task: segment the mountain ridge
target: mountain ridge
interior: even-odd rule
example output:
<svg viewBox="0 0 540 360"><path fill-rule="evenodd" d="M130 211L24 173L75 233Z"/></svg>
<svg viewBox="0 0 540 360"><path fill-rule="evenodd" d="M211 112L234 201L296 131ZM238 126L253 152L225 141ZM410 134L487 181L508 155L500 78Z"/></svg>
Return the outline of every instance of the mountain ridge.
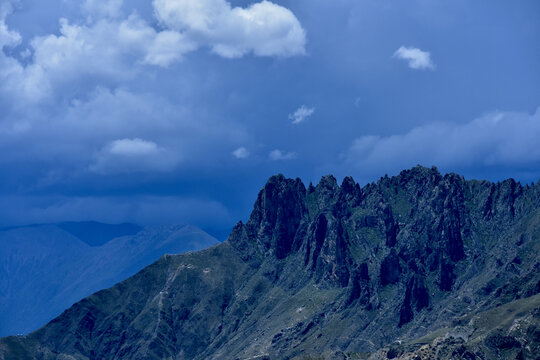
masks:
<svg viewBox="0 0 540 360"><path fill-rule="evenodd" d="M437 169L419 166L361 187L348 176L339 187L334 176L324 176L316 186L305 186L300 179L287 179L282 175L272 176L259 193L249 220L237 223L226 242L197 253L165 257L115 287L99 292L76 304L46 326L24 338L0 341L0 354L9 354L19 348L47 359L61 354L77 359L165 359L197 359L246 358L290 359L330 352L336 354L375 353L395 341L408 342L449 325L453 320L471 313L481 312L537 294L540 290L540 184L522 185L511 179L496 183L466 179L456 174L441 175ZM533 358L525 345L516 340L524 358ZM505 351L495 348L499 357Z"/></svg>
<svg viewBox="0 0 540 360"><path fill-rule="evenodd" d="M0 231L0 334L4 335L30 332L38 328L58 315L67 307L98 290L109 287L135 273L142 268L153 262L166 252L173 253L197 250L218 243L215 239L196 227L185 225L172 225L141 228L136 234L130 235L124 231L119 234L118 229L123 230L125 226L113 227L113 231L102 231L107 225L99 226L97 231L87 233L85 241L57 224L22 227ZM107 233L121 235L98 245ZM88 229L93 223L82 223L81 229ZM89 241L92 234L98 234L97 241ZM127 230L133 230L134 226L129 226Z"/></svg>

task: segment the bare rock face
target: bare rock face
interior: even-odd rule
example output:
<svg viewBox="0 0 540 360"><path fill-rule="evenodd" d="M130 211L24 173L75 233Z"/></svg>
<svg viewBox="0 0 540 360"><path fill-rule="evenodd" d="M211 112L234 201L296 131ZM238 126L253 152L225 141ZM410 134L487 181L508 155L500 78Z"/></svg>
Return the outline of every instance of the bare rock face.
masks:
<svg viewBox="0 0 540 360"><path fill-rule="evenodd" d="M272 253L277 259L282 259L288 255L292 247L293 241L300 222L306 211L304 201L306 190L300 179L293 180L289 179L285 179L283 175L278 175L270 178L265 186L259 194L252 213L247 225L247 230L250 237L257 239L260 245L266 250Z"/></svg>
<svg viewBox="0 0 540 360"><path fill-rule="evenodd" d="M388 255L384 258L381 264L380 271L380 275L381 285L384 286L389 284L393 284L397 283L400 279L401 271L400 262L398 256L393 248Z"/></svg>
<svg viewBox="0 0 540 360"><path fill-rule="evenodd" d="M307 189L299 179L288 179L281 175L271 177L259 193L249 220L235 226L227 242L206 251L180 256L168 256L128 280L78 303L48 325L27 337L0 341L0 355L23 350L49 360L60 354L78 359L145 359L158 358L187 359L239 359L256 358L277 359L341 357L356 353L374 352L374 358L404 358L418 350L394 346L421 337L441 328L461 324L459 319L536 296L540 282L540 185L524 186L511 180L495 184L484 181L467 180L455 174L441 175L437 169L419 166L360 188L349 176L339 186L334 176L324 176L317 185L310 184ZM484 340L483 350L515 355L537 345L535 322L520 337L509 330ZM464 336L442 339L427 350L449 358L481 353L478 349L469 348ZM510 337L518 339L520 348Z"/></svg>
<svg viewBox="0 0 540 360"><path fill-rule="evenodd" d="M305 244L305 257L304 264L313 270L315 270L317 266L319 257L327 235L328 231L328 220L324 214L320 214L314 222L311 227L311 233L307 240Z"/></svg>
<svg viewBox="0 0 540 360"><path fill-rule="evenodd" d="M413 308L417 313L428 306L430 301L428 290L425 286L423 278L418 275L413 275L407 284L404 299L400 309L400 318L398 326L402 326L407 323L413 320L414 316Z"/></svg>
<svg viewBox="0 0 540 360"><path fill-rule="evenodd" d="M369 311L370 309L370 285L369 287L370 279L367 264L362 262L358 268L353 270L351 277L351 283L348 289L347 298L345 305L348 306L357 301L362 305L367 305Z"/></svg>

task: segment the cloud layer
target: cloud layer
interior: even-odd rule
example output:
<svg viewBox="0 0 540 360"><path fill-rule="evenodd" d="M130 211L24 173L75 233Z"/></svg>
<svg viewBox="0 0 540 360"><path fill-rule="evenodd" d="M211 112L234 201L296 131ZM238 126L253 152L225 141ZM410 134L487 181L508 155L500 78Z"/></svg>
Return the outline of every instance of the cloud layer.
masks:
<svg viewBox="0 0 540 360"><path fill-rule="evenodd" d="M447 168L459 169L508 167L529 169L538 167L540 163L540 149L537 145L540 134L540 107L534 114L506 112L496 112L463 124L441 123L434 123L414 128L405 134L388 136L363 136L355 140L344 156L345 162L350 166L374 173L393 172L419 164L428 166L435 165Z"/></svg>
<svg viewBox="0 0 540 360"><path fill-rule="evenodd" d="M216 201L174 196L156 196L139 195L126 197L117 196L113 197L64 197L42 196L36 197L0 196L0 226L11 225L20 225L56 222L62 219L69 221L84 221L91 220L111 223L132 222L151 225L156 224L178 223L179 222L197 224L201 226L226 226L233 220L230 213L224 205ZM207 215L211 213L211 218Z"/></svg>
<svg viewBox="0 0 540 360"><path fill-rule="evenodd" d="M19 32L8 27L6 20L14 11L13 3L8 1L0 3L0 135L0 148L5 154L0 163L16 165L31 159L44 167L50 166L73 174L86 171L102 174L134 172L174 171L180 164L194 163L210 158L209 154L235 145L246 136L244 130L233 121L223 123L204 114L191 112L182 105L182 98L170 102L166 91L147 92L138 87L138 77L154 75L148 70L153 68L164 71L188 53L202 47L210 47L214 53L226 57L240 57L249 53L259 56L290 56L304 53L305 33L292 11L268 1L257 2L246 8L234 7L224 0L207 0L198 2L178 0L157 0L153 2L155 14L162 27L157 28L133 10L127 17L122 0L85 0L80 6L85 21L60 19L58 33L41 35L25 40ZM234 153L237 158L246 158L250 153L240 149ZM197 155L185 157L194 148L198 148ZM147 136L159 140L159 144L148 141ZM23 49L26 55L18 56ZM27 144L21 149L17 144Z"/></svg>
<svg viewBox="0 0 540 360"><path fill-rule="evenodd" d="M525 0L516 4L498 0L494 6L471 5L464 0L445 5L442 0L405 2L345 1L181 0L23 0L0 0L0 197L13 196L5 204L5 217L26 198L50 196L49 206L33 201L17 215L22 222L29 213L52 221L77 210L55 211L64 203L85 199L78 211L82 217L86 207L108 207L120 196L144 201L142 195L162 197L196 197L225 204L236 220L249 214L253 196L271 173L279 173L315 182L326 173L370 181L386 172L397 171L420 162L469 175L461 165L490 171L477 171L478 177L495 180L511 176L532 181L537 175L520 176L521 169L540 169L534 155L538 146L526 137L535 131L524 121L514 121L529 130L516 136L511 128L471 139L470 143L489 144L475 147L463 142L471 132L485 132L470 124L434 124L432 119L452 119L462 123L494 109L529 111L538 107L540 50L537 45L540 23L531 9L535 0ZM508 157L514 151L499 149L503 146L521 150L521 156ZM500 133L525 140L510 144ZM405 46L392 55L403 44L419 44L420 49ZM508 118L524 114L496 113Z"/></svg>
<svg viewBox="0 0 540 360"><path fill-rule="evenodd" d="M0 147L3 176L0 182L0 202L6 211L0 211L0 225L67 220L135 221L144 224L184 221L221 227L232 221L227 208L206 193L177 196L175 186L170 196L139 195L150 193L164 182L176 183L189 171L218 166L230 160L230 149L246 142L249 136L242 125L233 119L225 120L202 107L197 109L196 100L188 99L198 82L190 78L192 69L171 69L188 55L203 56L197 49L208 49L219 57L238 58L245 55L283 57L305 54L305 32L292 12L266 0L245 8L233 8L226 2L201 2L198 12L183 15L216 18L212 30L201 32L196 23L174 14L174 8L183 2L154 2L155 12L162 17L158 20L128 9L122 0L86 0L75 4L81 15L54 19L49 31L25 39L16 22L8 22L15 8L12 1L0 1ZM248 158L249 151L239 147L233 154L238 158ZM34 192L47 193L53 187L54 195L34 196ZM124 197L115 196L116 189L123 189Z"/></svg>

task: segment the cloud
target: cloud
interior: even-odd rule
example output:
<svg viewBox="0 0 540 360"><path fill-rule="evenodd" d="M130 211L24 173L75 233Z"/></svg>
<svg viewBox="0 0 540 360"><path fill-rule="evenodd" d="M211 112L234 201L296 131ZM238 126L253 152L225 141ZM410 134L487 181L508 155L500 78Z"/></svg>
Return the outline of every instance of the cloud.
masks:
<svg viewBox="0 0 540 360"><path fill-rule="evenodd" d="M244 147L240 147L233 151L232 154L235 158L240 159L244 159L248 158L250 154L248 150Z"/></svg>
<svg viewBox="0 0 540 360"><path fill-rule="evenodd" d="M15 31L9 30L7 25L5 21L7 16L12 13L13 9L12 2L7 1L0 4L0 52L4 46L15 46L21 43L22 38L20 34Z"/></svg>
<svg viewBox="0 0 540 360"><path fill-rule="evenodd" d="M14 106L19 101L19 97L22 93L34 95L40 93L45 86L38 81L39 73L36 69L32 69L26 72L24 68L18 60L13 57L6 55L5 48L14 47L20 45L22 41L22 36L16 31L9 29L6 23L6 19L13 11L13 5L14 1L5 1L0 3L0 91L4 90L4 95L12 96L15 101L8 101L4 104L0 103L0 107Z"/></svg>
<svg viewBox="0 0 540 360"><path fill-rule="evenodd" d="M533 114L510 112L496 112L463 124L443 123L434 123L414 128L405 134L388 136L363 136L355 140L343 157L348 166L376 173L395 171L419 164L429 166L433 165L456 169L489 168L529 168L537 171L540 161L540 148L537 143L540 136L540 108Z"/></svg>
<svg viewBox="0 0 540 360"><path fill-rule="evenodd" d="M101 84L119 84L135 77L140 70L140 65L154 65L165 67L181 59L182 55L195 49L195 45L183 35L172 31L158 32L135 14L123 20L102 19L85 25L71 23L66 19L60 19L59 33L36 37L30 41L31 55L29 63L24 64L13 57L0 52L0 88L6 97L10 96L22 105L52 100L64 94L68 95L90 89ZM20 36L7 28L4 21L0 20L0 43L4 45L17 45L20 41ZM72 84L77 84L76 90L71 89Z"/></svg>
<svg viewBox="0 0 540 360"><path fill-rule="evenodd" d="M54 100L64 87L78 85L76 89L67 89L65 93L70 94L104 84L117 84L133 78L142 71L141 65L166 67L181 60L184 55L203 46L209 46L215 54L229 58L236 58L252 53L258 56L291 56L305 53L305 33L296 17L290 10L267 1L256 3L246 8L234 7L224 0L154 0L153 4L156 16L165 29L158 31L134 12L128 18L121 18L123 0L85 0L82 4L83 11L88 15L87 21L84 25L61 18L59 33L35 37L29 41L29 48L23 49L27 60L23 62L3 51L5 47L12 47L21 44L22 38L19 33L8 28L5 19L13 10L12 2L3 2L0 6L0 88L6 97L12 97L20 107L30 103Z"/></svg>
<svg viewBox="0 0 540 360"><path fill-rule="evenodd" d="M309 108L304 105L301 106L301 107L297 109L294 113L290 114L289 114L288 118L293 121L291 122L294 124L298 124L304 121L305 120L313 114L315 110L314 108Z"/></svg>
<svg viewBox="0 0 540 360"><path fill-rule="evenodd" d="M244 143L250 139L244 127L234 121L223 123L221 118L203 115L187 106L154 93L138 93L122 88L113 90L99 88L89 94L58 107L52 112L36 112L31 109L20 116L0 116L0 166L3 170L5 184L7 175L11 176L14 183L19 183L20 187L39 188L75 181L84 181L89 177L120 174L138 174L130 178L133 183L149 175L154 178L176 176L175 170L182 168L205 168L218 166L230 156L231 147L239 143Z"/></svg>
<svg viewBox="0 0 540 360"><path fill-rule="evenodd" d="M180 34L169 31L158 32L150 26L136 14L133 14L121 21L107 20L100 20L89 25L70 24L67 19L60 19L60 36L52 35L35 38L32 42L35 54L35 64L49 71L56 70L60 68L67 69L74 73L104 74L114 78L126 73L125 67L127 61L134 65L141 60L147 64L166 66L173 61L180 59L184 53L194 50L194 45Z"/></svg>
<svg viewBox="0 0 540 360"><path fill-rule="evenodd" d="M144 140L137 138L133 139L122 139L113 141L110 146L109 152L114 155L131 156L149 155L156 154L162 151L154 142Z"/></svg>
<svg viewBox="0 0 540 360"><path fill-rule="evenodd" d="M91 171L101 174L112 174L137 172L160 171L160 172L173 170L180 160L179 154L172 154L163 148L158 147L156 143L138 138L130 139L125 139L115 140L103 147L96 157L95 161L90 167Z"/></svg>
<svg viewBox="0 0 540 360"><path fill-rule="evenodd" d="M278 149L275 149L269 153L269 159L274 161L283 160L289 160L296 159L297 157L297 153L293 152L284 152Z"/></svg>
<svg viewBox="0 0 540 360"><path fill-rule="evenodd" d="M301 55L305 53L305 32L295 15L289 10L266 0L253 4L246 8L232 7L230 3L224 0L154 0L153 4L156 16L161 23L170 29L184 33L189 37L196 40L201 46L209 46L215 54L228 58L237 58L252 53L258 56L286 56Z"/></svg>
<svg viewBox="0 0 540 360"><path fill-rule="evenodd" d="M435 69L435 65L432 61L430 53L426 51L423 51L417 48L411 47L407 47L401 46L393 55L393 57L407 61L409 68L417 70Z"/></svg>
<svg viewBox="0 0 540 360"><path fill-rule="evenodd" d="M163 67L166 67L175 62L181 59L183 54L194 50L198 47L196 44L188 39L182 34L172 31L163 31L158 33L147 49L147 52L143 61L144 64L155 65Z"/></svg>
<svg viewBox="0 0 540 360"><path fill-rule="evenodd" d="M121 9L123 5L123 0L84 0L83 5L82 3L83 10L92 16L99 18L108 17L112 18L117 17L121 14Z"/></svg>

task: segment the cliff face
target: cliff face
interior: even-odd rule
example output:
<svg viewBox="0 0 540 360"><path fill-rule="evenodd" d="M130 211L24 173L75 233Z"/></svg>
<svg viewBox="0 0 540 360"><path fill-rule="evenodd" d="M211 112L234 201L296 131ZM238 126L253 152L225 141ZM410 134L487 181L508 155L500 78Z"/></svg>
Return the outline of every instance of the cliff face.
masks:
<svg viewBox="0 0 540 360"><path fill-rule="evenodd" d="M198 253L166 257L115 287L98 293L75 305L45 327L25 338L8 338L0 342L0 354L21 351L48 359L60 353L83 359L210 359L263 357L281 359L310 354L372 352L396 341L406 342L446 326L459 317L487 310L540 292L540 185L523 186L510 179L503 182L469 181L455 174L442 175L434 168L415 167L394 177L385 177L362 188L349 177L339 186L333 176L323 177L318 185L305 187L300 180L287 179L280 175L271 177L259 194L247 224L237 223L226 243ZM529 355L525 345L517 340L525 358Z"/></svg>

